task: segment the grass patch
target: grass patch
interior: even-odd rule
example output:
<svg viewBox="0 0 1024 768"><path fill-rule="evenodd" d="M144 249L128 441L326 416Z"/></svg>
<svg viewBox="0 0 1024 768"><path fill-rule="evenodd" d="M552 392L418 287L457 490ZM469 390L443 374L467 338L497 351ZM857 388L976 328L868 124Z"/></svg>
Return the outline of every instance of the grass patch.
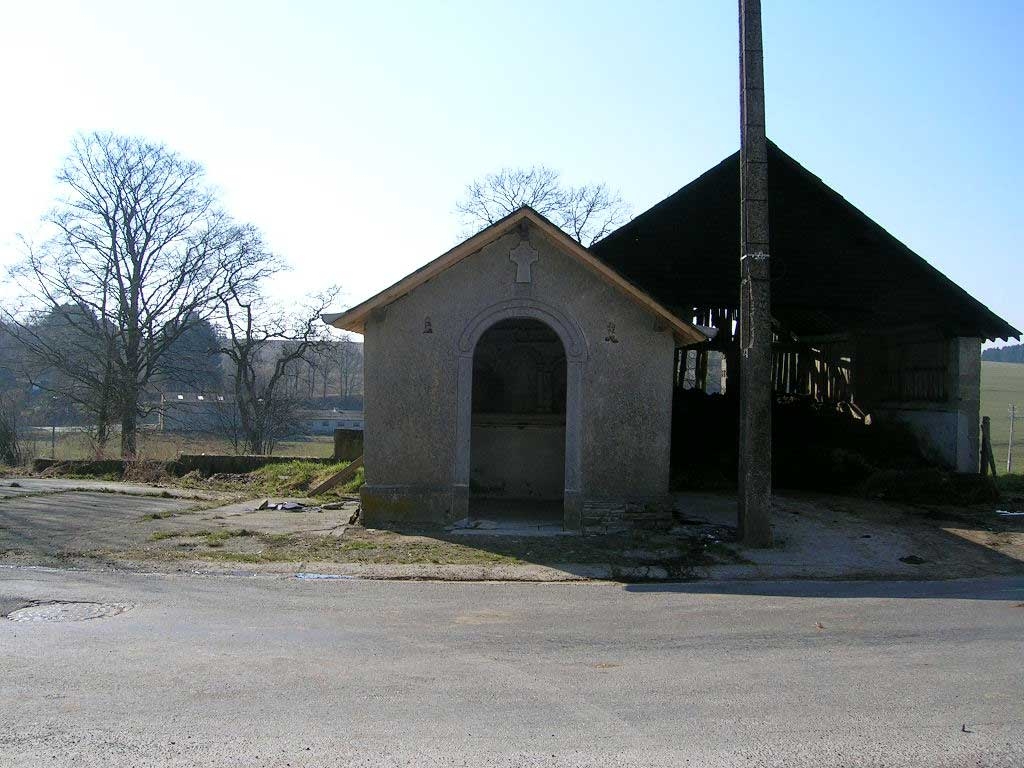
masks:
<svg viewBox="0 0 1024 768"><path fill-rule="evenodd" d="M176 513L167 511L169 512L160 512L147 514L140 517L140 521L151 521L165 519L174 517Z"/></svg>
<svg viewBox="0 0 1024 768"><path fill-rule="evenodd" d="M156 542L179 537L188 536L187 532L173 531L157 531L148 536L148 541L152 542Z"/></svg>
<svg viewBox="0 0 1024 768"><path fill-rule="evenodd" d="M47 470L46 474L71 479L77 478L95 480L125 481L146 484L160 483L182 488L212 491L224 491L252 498L257 496L274 497L308 495L309 491L328 478L348 466L350 462L325 463L302 459L276 461L247 473L218 473L205 478L198 470L179 477L168 477L160 465L160 473L147 475L136 471L130 472L101 474L85 472L74 464L57 464ZM357 493L364 483L364 471L360 468L350 481L325 493L324 498ZM89 491L171 499L176 497L170 490L162 489L149 492L127 492L117 488L90 488Z"/></svg>
<svg viewBox="0 0 1024 768"><path fill-rule="evenodd" d="M186 475L178 479L179 484L188 487L233 491L251 496L261 496L272 497L305 495L319 483L348 466L349 462L342 462L327 464L301 460L293 460L272 463L248 473L234 474L221 473L206 477ZM334 496L357 491L363 484L364 473L360 469L354 478L344 485L325 494Z"/></svg>
<svg viewBox="0 0 1024 768"><path fill-rule="evenodd" d="M618 535L544 538L476 535L464 537L430 528L414 526L400 530L366 529L358 526L348 528L341 537L317 532L264 533L243 528L199 530L159 531L150 536L150 541L176 540L177 546L154 547L146 553L158 558L193 559L252 564L309 562L396 565L479 565L483 566L529 564L549 566L578 563L627 568L639 566L661 566L671 574L684 576L700 565L725 562L742 562L733 548L708 536L681 537L658 533L626 533Z"/></svg>
<svg viewBox="0 0 1024 768"><path fill-rule="evenodd" d="M1004 498L1009 497L1013 497L1024 496L1024 474L1013 474L1009 475L1001 475L996 477L995 481L1000 493Z"/></svg>
<svg viewBox="0 0 1024 768"><path fill-rule="evenodd" d="M151 431L146 428L139 433L139 455L146 460L168 461L175 459L182 453L230 454L234 452L232 444L221 436L184 433ZM275 448L281 455L320 457L330 457L333 450L333 437L329 435L312 435L279 442ZM57 460L89 460L95 458L95 447L88 435L77 432L57 432L55 450ZM31 430L24 442L29 456L49 457L51 446L51 431L47 430ZM117 454L116 445L109 445L107 455Z"/></svg>
<svg viewBox="0 0 1024 768"><path fill-rule="evenodd" d="M284 546L295 542L295 534L287 533L281 533L277 534L264 534L260 536L261 540L271 546L278 547Z"/></svg>
<svg viewBox="0 0 1024 768"><path fill-rule="evenodd" d="M239 537L247 537L255 535L254 532L244 529L226 529L220 530L206 534L207 543L211 544L215 542L223 542L229 539Z"/></svg>
<svg viewBox="0 0 1024 768"><path fill-rule="evenodd" d="M190 557L251 564L306 561L315 562L405 564L486 564L523 562L512 555L464 545L419 537L407 537L396 534L386 534L382 540L357 539L339 539L331 536L290 534L252 534L259 549L255 551L236 551L224 547L231 537L207 539L208 548L201 551L182 551L175 556Z"/></svg>
<svg viewBox="0 0 1024 768"><path fill-rule="evenodd" d="M352 540L350 541L344 541L339 549L342 551L349 551L347 552L362 550L376 549L378 545L373 542L364 540Z"/></svg>
<svg viewBox="0 0 1024 768"><path fill-rule="evenodd" d="M350 481L328 492L332 495L357 493L365 483L365 469L361 467L357 471L355 477Z"/></svg>
<svg viewBox="0 0 1024 768"><path fill-rule="evenodd" d="M243 528L241 529L222 529L214 531L205 530L189 531L156 531L147 538L151 542L158 542L171 539L184 538L193 539L201 537L209 548L221 548L232 539L258 536L255 532Z"/></svg>
<svg viewBox="0 0 1024 768"><path fill-rule="evenodd" d="M325 478L347 467L349 462L342 462L328 465L298 460L294 461L271 464L249 473L263 489L276 490L307 491L317 483L320 479Z"/></svg>
<svg viewBox="0 0 1024 768"><path fill-rule="evenodd" d="M613 566L662 565L671 572L683 572L697 565L719 562L742 562L735 552L727 545L688 538L635 536L631 535L550 539L478 536L466 541L433 532L350 529L343 538L313 534L255 534L252 543L260 547L257 551L235 552L231 551L205 552L200 556L250 563L315 562L385 564L488 565L530 563L553 566L567 563L608 564Z"/></svg>

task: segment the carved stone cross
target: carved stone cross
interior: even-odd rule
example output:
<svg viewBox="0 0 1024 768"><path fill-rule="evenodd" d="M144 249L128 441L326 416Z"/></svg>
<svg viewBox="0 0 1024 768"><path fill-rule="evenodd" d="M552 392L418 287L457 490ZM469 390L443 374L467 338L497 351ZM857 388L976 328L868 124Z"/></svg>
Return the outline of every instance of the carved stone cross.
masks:
<svg viewBox="0 0 1024 768"><path fill-rule="evenodd" d="M531 265L538 261L538 252L524 239L513 249L509 252L509 260L517 264L517 270L515 280L516 283L532 283L532 274Z"/></svg>

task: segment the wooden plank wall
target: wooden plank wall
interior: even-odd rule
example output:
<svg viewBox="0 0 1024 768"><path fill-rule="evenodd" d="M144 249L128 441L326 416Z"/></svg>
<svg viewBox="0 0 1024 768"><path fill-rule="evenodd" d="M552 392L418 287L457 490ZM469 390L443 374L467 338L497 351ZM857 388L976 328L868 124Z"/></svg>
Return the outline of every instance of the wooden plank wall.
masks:
<svg viewBox="0 0 1024 768"><path fill-rule="evenodd" d="M852 360L835 345L823 345L819 348L805 344L777 339L773 345L772 368L773 391L777 394L811 397L820 402L849 403L852 399ZM731 353L736 342L738 310L728 307L694 307L692 314L694 324L718 329L718 334L708 343L677 351L675 371L675 382L678 387L707 391L708 354L713 351Z"/></svg>

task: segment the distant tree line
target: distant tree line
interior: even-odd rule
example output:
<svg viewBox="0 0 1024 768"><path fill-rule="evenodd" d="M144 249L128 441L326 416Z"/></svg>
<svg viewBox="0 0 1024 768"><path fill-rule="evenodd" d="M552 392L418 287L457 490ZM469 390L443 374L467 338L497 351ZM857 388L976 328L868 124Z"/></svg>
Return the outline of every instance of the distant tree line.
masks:
<svg viewBox="0 0 1024 768"><path fill-rule="evenodd" d="M21 423L88 423L97 455L103 455L116 433L123 458L136 458L140 428L160 407L159 393L177 390L231 392L241 449L256 452L266 451L288 426L285 422L286 403L298 396L300 373L306 371L305 391L326 390L326 370L352 368L351 360L330 361L345 350L318 318L337 297L337 288L328 288L300 307L280 307L264 291L269 280L287 268L253 225L235 221L223 208L200 166L160 144L110 133L93 133L77 137L57 177L62 196L43 219L46 236L38 242L23 240L24 260L10 272L20 297L0 314L0 461L17 459L17 440L3 438L7 431L17 436Z"/></svg>
<svg viewBox="0 0 1024 768"><path fill-rule="evenodd" d="M993 348L987 349L982 352L982 360L986 361L1018 363L1024 363L1024 344L1016 344L1014 345L1009 345L999 348Z"/></svg>

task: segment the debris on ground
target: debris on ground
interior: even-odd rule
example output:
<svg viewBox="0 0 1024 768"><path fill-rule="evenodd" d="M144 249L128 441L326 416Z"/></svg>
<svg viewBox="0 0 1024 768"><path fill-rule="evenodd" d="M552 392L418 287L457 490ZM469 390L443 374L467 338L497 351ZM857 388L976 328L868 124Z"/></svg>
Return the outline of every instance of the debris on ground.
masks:
<svg viewBox="0 0 1024 768"><path fill-rule="evenodd" d="M320 512L322 507L316 506L307 506L300 502L290 501L274 502L269 499L265 499L254 511L270 510L285 511L291 512L310 511Z"/></svg>
<svg viewBox="0 0 1024 768"><path fill-rule="evenodd" d="M301 572L294 574L294 578L302 580L348 580L355 579L358 577L350 575L322 573Z"/></svg>
<svg viewBox="0 0 1024 768"><path fill-rule="evenodd" d="M447 530L457 530L492 529L498 527L498 522L482 519L472 519L467 517L454 522L447 526Z"/></svg>
<svg viewBox="0 0 1024 768"><path fill-rule="evenodd" d="M916 555L909 555L904 557L899 558L900 561L907 564L916 565L923 564L928 562L927 560Z"/></svg>

